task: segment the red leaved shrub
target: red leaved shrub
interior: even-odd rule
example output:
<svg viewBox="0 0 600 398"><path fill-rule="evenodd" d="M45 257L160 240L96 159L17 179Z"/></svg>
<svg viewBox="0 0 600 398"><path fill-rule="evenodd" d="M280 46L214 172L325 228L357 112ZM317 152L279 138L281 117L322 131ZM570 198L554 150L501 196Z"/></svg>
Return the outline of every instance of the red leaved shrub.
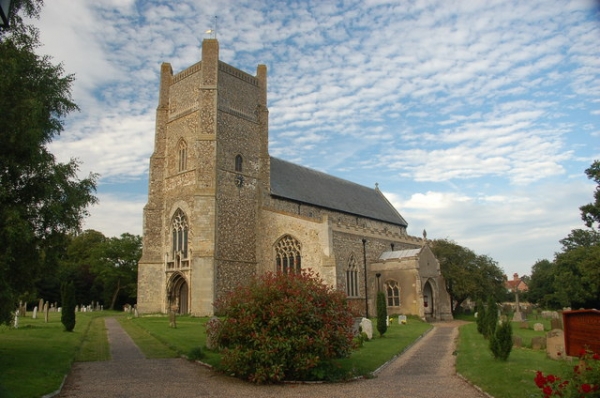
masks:
<svg viewBox="0 0 600 398"><path fill-rule="evenodd" d="M325 285L321 279L310 270L303 270L302 274L266 274L235 290L215 305L218 312L224 316L218 335L218 345L223 349L222 366L226 372L256 383L271 383L286 380L324 380L332 370L332 359L348 356L352 348L353 336L352 332L353 318L347 304L345 294Z"/></svg>

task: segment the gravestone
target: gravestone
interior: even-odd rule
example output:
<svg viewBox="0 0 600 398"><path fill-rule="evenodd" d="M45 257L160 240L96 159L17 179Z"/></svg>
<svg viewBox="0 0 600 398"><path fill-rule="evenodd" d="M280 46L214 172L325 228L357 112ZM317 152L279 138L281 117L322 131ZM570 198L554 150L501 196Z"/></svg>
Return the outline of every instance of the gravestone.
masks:
<svg viewBox="0 0 600 398"><path fill-rule="evenodd" d="M407 319L406 315L399 315L398 318L398 323L401 324L405 324L407 323Z"/></svg>
<svg viewBox="0 0 600 398"><path fill-rule="evenodd" d="M373 328L371 320L367 318L362 318L360 325L362 329L362 332L366 333L367 336L369 340L373 338Z"/></svg>
<svg viewBox="0 0 600 398"><path fill-rule="evenodd" d="M37 319L37 314L38 308L36 305L33 310L32 319Z"/></svg>
<svg viewBox="0 0 600 398"><path fill-rule="evenodd" d="M45 302L44 305L44 310L43 308L45 323L48 323L49 313L49 307L48 302Z"/></svg>
<svg viewBox="0 0 600 398"><path fill-rule="evenodd" d="M562 329L554 329L547 333L546 338L547 345L546 350L548 356L553 359L558 359L565 358L565 352L564 333Z"/></svg>
<svg viewBox="0 0 600 398"><path fill-rule="evenodd" d="M536 350L540 350L545 348L546 346L546 341L545 337L541 336L536 336L532 338L532 349Z"/></svg>
<svg viewBox="0 0 600 398"><path fill-rule="evenodd" d="M218 348L218 339L222 324L221 320L218 318L213 316L207 324L206 345L207 349L212 350ZM358 324L357 326L357 333L358 331Z"/></svg>
<svg viewBox="0 0 600 398"><path fill-rule="evenodd" d="M42 299L40 299L38 305L38 307L39 311L43 311L44 305L44 300Z"/></svg>
<svg viewBox="0 0 600 398"><path fill-rule="evenodd" d="M563 328L562 323L560 319L551 319L551 326L550 328L551 330L560 329L562 330Z"/></svg>
<svg viewBox="0 0 600 398"><path fill-rule="evenodd" d="M17 329L18 329L19 323L19 310L17 310L16 312L15 310L14 321L14 328Z"/></svg>
<svg viewBox="0 0 600 398"><path fill-rule="evenodd" d="M520 325L520 329L529 329L529 323L527 322L521 322Z"/></svg>
<svg viewBox="0 0 600 398"><path fill-rule="evenodd" d="M178 309L178 307L177 306L173 306L170 311L169 314L169 326L172 328L177 328L176 323L176 312Z"/></svg>
<svg viewBox="0 0 600 398"><path fill-rule="evenodd" d="M513 346L515 348L522 348L522 337L518 336L519 335L514 335L512 336Z"/></svg>
<svg viewBox="0 0 600 398"><path fill-rule="evenodd" d="M134 308L134 317L137 318L139 317L138 309L137 308L137 304L135 304L133 308Z"/></svg>
<svg viewBox="0 0 600 398"><path fill-rule="evenodd" d="M534 331L544 331L544 327L542 323L538 323L534 324L534 328L533 326Z"/></svg>

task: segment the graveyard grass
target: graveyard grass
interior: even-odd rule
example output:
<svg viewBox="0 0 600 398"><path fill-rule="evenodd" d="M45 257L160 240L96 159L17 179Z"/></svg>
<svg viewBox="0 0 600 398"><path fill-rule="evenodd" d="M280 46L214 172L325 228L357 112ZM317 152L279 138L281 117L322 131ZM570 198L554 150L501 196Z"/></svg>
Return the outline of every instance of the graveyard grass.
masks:
<svg viewBox="0 0 600 398"><path fill-rule="evenodd" d="M535 323L542 323L545 327L545 332L536 332L530 329L521 329L519 322L513 322L513 336L520 336L523 340L523 348L513 348L507 361L495 360L489 348L489 341L484 339L477 331L476 323L471 323L461 326L457 350L456 371L472 383L476 385L495 398L516 398L541 396L539 388L535 385L534 380L537 370L541 370L545 373L562 374L566 367L571 366L568 362L555 361L547 358L546 350L531 350L531 338L537 336L542 336L549 331L549 320L529 321L531 329Z"/></svg>
<svg viewBox="0 0 600 398"><path fill-rule="evenodd" d="M77 313L76 324L73 332L65 332L60 319L61 314L57 312L49 312L49 322L45 323L43 314L38 314L37 319L32 319L30 312L27 317L19 317L19 329L4 325L0 326L0 397L20 398L25 397L39 397L57 390L68 372L75 358L86 360L108 359L108 345L106 341L106 335L99 326L104 324L102 319L97 318L102 313ZM94 340L84 342L85 336ZM84 346L88 347L83 351ZM106 311L103 316L107 315Z"/></svg>
<svg viewBox="0 0 600 398"><path fill-rule="evenodd" d="M29 316L19 318L19 329L0 325L0 397L12 397L16 398L37 397L57 391L74 361L91 361L108 360L110 356L104 321L104 317L115 316L148 358L161 358L185 355L199 346L206 355L200 360L218 368L220 357L218 353L205 349L206 336L204 326L208 319L183 316L177 318L177 328L170 328L168 317L158 315L135 318L121 312L104 311L89 313L77 313L77 323L73 332L65 332L58 313L50 313L49 323L45 323L43 316L33 319ZM523 349L513 349L507 362L494 360L488 346L488 341L478 334L474 323L464 325L460 329L457 363L457 371L473 383L496 398L539 396L539 392L533 381L537 369L546 373L561 374L570 363L547 359L545 351L535 351L530 348L532 337L544 335L549 329L549 320L529 321L530 329L520 329L518 322L513 324L514 335L523 337ZM432 326L410 317L407 325L393 324L383 338L376 337L357 350L348 358L337 360L341 375L369 375L382 365L406 349ZM534 332L531 328L536 321L544 324L546 332Z"/></svg>

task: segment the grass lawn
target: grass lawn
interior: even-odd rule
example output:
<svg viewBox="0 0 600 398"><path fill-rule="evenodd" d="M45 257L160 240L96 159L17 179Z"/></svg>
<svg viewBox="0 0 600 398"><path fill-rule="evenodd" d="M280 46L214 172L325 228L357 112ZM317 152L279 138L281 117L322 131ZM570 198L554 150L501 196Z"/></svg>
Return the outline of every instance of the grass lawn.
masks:
<svg viewBox="0 0 600 398"><path fill-rule="evenodd" d="M545 350L535 351L528 348L513 349L507 361L499 361L494 359L488 347L488 341L479 334L475 323L471 323L461 327L458 346L457 371L469 380L496 398L510 398L537 397L541 396L540 391L533 382L537 370L548 372L561 374L566 366L572 366L567 363L548 359ZM545 332L535 332L531 330L520 329L518 323L513 323L513 335L522 335L524 342L534 336L543 336Z"/></svg>
<svg viewBox="0 0 600 398"><path fill-rule="evenodd" d="M60 319L60 313L54 312L49 313L49 322L45 323L43 314L38 314L37 319L32 319L30 311L26 317L19 317L19 328L15 329L4 325L0 326L0 397L4 398L39 397L58 389L69 370L73 361L79 354L83 339L92 321L103 313L77 313L75 328L73 332L65 332Z"/></svg>

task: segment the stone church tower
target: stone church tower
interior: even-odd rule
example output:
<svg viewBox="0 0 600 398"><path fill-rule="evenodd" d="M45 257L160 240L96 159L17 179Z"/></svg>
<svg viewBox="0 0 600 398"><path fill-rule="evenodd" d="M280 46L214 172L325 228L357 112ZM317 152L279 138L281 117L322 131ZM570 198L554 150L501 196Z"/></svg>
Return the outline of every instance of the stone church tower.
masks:
<svg viewBox="0 0 600 398"><path fill-rule="evenodd" d="M203 43L201 61L175 75L168 63L162 64L159 100L156 116L155 146L150 161L148 202L144 209L144 229L143 254L139 263L138 306L140 312L165 312L175 306L180 313L212 314L216 291L225 291L256 274L256 247L257 215L261 192L268 192L269 170L268 144L267 67L259 64L255 77L219 61L219 46L216 39L206 39Z"/></svg>
<svg viewBox="0 0 600 398"><path fill-rule="evenodd" d="M268 272L297 272L310 267L327 284L346 293L350 306L356 314L375 315L375 293L381 289L387 292L388 314L414 314L430 319L448 318L449 301L437 262L425 249L428 240L407 235L406 229L408 224L377 187L370 188L270 156L268 150L267 72L265 65L258 65L255 77L219 60L219 46L216 38L203 41L201 61L176 74L166 62L161 68L159 102L156 115L155 148L150 160L148 201L144 209L143 253L138 265L138 310L142 313L165 313L169 311L200 316L212 315L214 301L256 275Z"/></svg>

